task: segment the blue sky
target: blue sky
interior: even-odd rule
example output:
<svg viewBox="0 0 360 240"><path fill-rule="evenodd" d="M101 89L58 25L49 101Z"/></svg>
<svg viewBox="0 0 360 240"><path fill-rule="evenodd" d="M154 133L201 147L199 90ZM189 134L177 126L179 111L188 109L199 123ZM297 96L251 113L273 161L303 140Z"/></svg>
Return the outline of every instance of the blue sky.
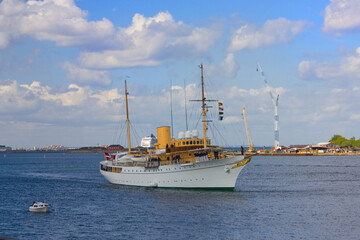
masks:
<svg viewBox="0 0 360 240"><path fill-rule="evenodd" d="M216 121L216 107L209 114L215 121L209 132L215 143L222 145L234 145L247 144L241 107L246 107L252 141L257 145L274 145L274 110L269 92L280 95L279 108L280 144L312 144L329 140L333 134L359 138L360 50L360 2L355 0L279 1L113 1L58 0L36 1L5 0L0 2L0 144L15 147L40 147L55 144L70 146L83 146L119 143L126 146L123 129L124 115L124 79L127 77L130 95L131 120L135 129L132 135L132 145L138 144L142 136L156 133L156 126L170 125L170 81L173 88L174 136L185 129L184 98L184 80L188 99L198 98L200 73L198 65L204 63L206 89L209 97L223 101L225 110L224 122ZM192 128L200 130L197 111L200 107L190 101L187 105ZM262 65L270 87L266 87L256 68L257 61Z"/></svg>

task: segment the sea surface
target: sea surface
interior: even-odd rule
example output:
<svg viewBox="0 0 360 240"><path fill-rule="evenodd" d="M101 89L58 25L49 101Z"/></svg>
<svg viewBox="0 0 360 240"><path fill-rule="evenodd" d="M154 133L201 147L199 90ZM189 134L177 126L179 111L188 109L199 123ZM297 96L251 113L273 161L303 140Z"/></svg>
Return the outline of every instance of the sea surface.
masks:
<svg viewBox="0 0 360 240"><path fill-rule="evenodd" d="M99 162L105 157L101 154L35 153L0 154L0 235L20 239L348 239L360 239L360 157L354 156L294 157L284 156L255 156L239 175L235 192L160 189L122 186L109 184L99 172ZM51 206L51 212L47 214L32 213L27 210L33 201L47 201Z"/></svg>

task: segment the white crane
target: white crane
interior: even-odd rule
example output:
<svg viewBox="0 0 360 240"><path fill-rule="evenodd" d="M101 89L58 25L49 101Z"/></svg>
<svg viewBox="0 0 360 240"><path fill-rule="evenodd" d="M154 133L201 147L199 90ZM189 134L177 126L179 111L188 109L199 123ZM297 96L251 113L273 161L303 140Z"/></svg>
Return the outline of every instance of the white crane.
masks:
<svg viewBox="0 0 360 240"><path fill-rule="evenodd" d="M279 93L276 98L277 99L275 99L270 87L269 86L264 73L259 63L257 63L257 71L259 71L263 80L264 80L266 88L269 92L273 103L274 105L274 127L275 145L275 150L279 149L280 148L279 139L279 118L278 111Z"/></svg>

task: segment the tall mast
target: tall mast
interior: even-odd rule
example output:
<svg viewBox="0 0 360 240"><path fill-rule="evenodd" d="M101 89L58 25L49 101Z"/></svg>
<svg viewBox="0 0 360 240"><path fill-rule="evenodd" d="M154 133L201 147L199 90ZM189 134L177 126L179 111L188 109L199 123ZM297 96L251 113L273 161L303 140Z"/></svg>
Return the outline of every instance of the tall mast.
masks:
<svg viewBox="0 0 360 240"><path fill-rule="evenodd" d="M127 88L126 79L125 80L125 92L126 108L126 112L127 124L127 128L128 144L128 151L131 152L131 148L130 135L130 129L129 120L128 105L128 100L127 96L128 96Z"/></svg>
<svg viewBox="0 0 360 240"><path fill-rule="evenodd" d="M201 77L202 95L202 109L203 127L203 133L204 149L208 148L207 147L206 136L207 127L206 118L206 110L205 99L204 88L203 71L203 64L200 65L201 71Z"/></svg>
<svg viewBox="0 0 360 240"><path fill-rule="evenodd" d="M184 80L184 97L185 97L184 99L185 103L184 101L185 109L186 124L186 131L188 131L188 124L187 111L186 96L186 87L185 78Z"/></svg>
<svg viewBox="0 0 360 240"><path fill-rule="evenodd" d="M170 106L171 112L170 110L171 116L171 140L173 137L173 132L174 134L173 127L173 110L172 95L172 78L170 81Z"/></svg>

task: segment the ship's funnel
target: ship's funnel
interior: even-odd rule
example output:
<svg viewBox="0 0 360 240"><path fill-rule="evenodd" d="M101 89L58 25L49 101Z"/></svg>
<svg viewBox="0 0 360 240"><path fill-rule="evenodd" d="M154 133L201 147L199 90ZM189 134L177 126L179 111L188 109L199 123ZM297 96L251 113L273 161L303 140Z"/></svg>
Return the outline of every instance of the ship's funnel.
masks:
<svg viewBox="0 0 360 240"><path fill-rule="evenodd" d="M170 145L171 138L170 127L168 126L164 126L162 127L158 127L157 130L157 141L156 148L159 149L165 149L167 144L169 147Z"/></svg>

